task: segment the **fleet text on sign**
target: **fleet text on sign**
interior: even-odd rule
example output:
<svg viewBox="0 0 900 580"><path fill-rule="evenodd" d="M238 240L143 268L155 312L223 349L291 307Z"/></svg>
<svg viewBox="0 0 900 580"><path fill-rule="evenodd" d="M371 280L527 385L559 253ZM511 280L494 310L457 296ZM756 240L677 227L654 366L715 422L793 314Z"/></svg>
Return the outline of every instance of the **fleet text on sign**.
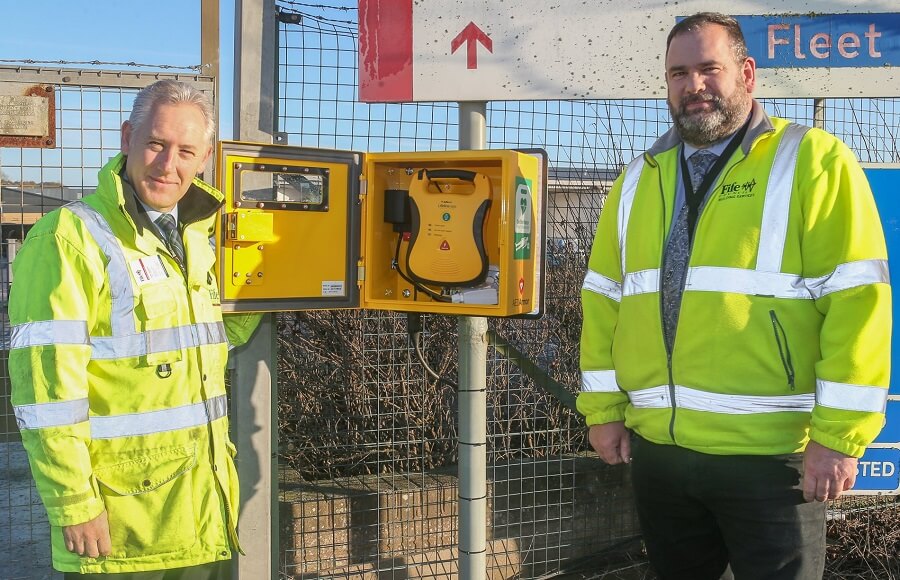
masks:
<svg viewBox="0 0 900 580"><path fill-rule="evenodd" d="M900 65L900 14L817 14L813 15L737 16L745 35L751 55L755 58L759 68L808 67L880 67Z"/></svg>

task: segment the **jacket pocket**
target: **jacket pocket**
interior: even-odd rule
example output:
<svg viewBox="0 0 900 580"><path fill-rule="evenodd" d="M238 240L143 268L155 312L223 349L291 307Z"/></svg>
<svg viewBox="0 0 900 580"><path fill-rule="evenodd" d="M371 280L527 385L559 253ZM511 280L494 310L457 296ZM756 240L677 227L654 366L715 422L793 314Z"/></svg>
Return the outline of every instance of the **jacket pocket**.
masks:
<svg viewBox="0 0 900 580"><path fill-rule="evenodd" d="M192 446L156 450L141 457L124 462L95 468L94 472L108 515L113 557L120 558L135 557L189 550L197 541L197 526L195 518L191 471L197 464L196 449Z"/></svg>
<svg viewBox="0 0 900 580"><path fill-rule="evenodd" d="M178 331L179 323L178 313L179 307L176 291L170 284L164 282L159 284L143 286L140 297L140 306L137 311L142 332L145 351L143 358L144 365L151 367L165 367L171 370L171 364L180 361L182 357L182 342Z"/></svg>
<svg viewBox="0 0 900 580"><path fill-rule="evenodd" d="M770 310L769 313L773 328L773 332L781 361L786 375L787 381L791 391L795 390L795 374L788 342L785 330L777 316L775 310Z"/></svg>

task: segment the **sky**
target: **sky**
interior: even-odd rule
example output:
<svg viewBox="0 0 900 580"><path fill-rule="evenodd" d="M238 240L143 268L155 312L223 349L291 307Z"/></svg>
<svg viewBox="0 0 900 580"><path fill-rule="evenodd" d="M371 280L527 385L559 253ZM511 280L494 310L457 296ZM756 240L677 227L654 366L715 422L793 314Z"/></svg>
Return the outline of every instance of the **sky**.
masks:
<svg viewBox="0 0 900 580"><path fill-rule="evenodd" d="M157 0L137 2L130 0L0 0L0 12L3 16L3 30L0 36L0 65L15 65L6 60L17 60L135 62L144 64L188 66L200 65L200 0ZM231 138L232 126L234 0L221 0L220 8L220 137ZM81 65L45 65L52 68L80 68ZM122 68L103 64L103 69Z"/></svg>

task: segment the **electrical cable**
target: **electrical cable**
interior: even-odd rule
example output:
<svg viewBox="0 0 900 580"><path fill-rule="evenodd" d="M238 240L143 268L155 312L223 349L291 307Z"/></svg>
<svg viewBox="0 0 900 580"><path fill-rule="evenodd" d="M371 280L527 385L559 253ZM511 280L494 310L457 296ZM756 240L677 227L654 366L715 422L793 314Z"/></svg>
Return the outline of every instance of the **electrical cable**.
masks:
<svg viewBox="0 0 900 580"><path fill-rule="evenodd" d="M440 302L448 303L453 301L450 297L444 296L425 286L415 281L402 271L399 265L399 253L403 234L401 232L398 236L393 260L391 264L392 269L395 269L402 278L413 286L417 290L423 292L434 300Z"/></svg>
<svg viewBox="0 0 900 580"><path fill-rule="evenodd" d="M417 356L426 371L430 375L440 383L453 388L457 389L459 385L453 381L444 377L433 370L426 360L421 346L422 324L422 317L420 313L407 313L407 327L410 338L413 343Z"/></svg>

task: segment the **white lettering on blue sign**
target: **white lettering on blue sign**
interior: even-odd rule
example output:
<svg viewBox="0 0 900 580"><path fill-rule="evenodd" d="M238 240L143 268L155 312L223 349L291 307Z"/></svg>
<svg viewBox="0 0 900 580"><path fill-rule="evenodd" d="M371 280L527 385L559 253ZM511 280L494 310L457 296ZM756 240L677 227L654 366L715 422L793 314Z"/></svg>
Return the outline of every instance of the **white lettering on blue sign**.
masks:
<svg viewBox="0 0 900 580"><path fill-rule="evenodd" d="M858 462L856 482L852 491L866 491L887 493L900 491L900 449L880 448L869 448Z"/></svg>

